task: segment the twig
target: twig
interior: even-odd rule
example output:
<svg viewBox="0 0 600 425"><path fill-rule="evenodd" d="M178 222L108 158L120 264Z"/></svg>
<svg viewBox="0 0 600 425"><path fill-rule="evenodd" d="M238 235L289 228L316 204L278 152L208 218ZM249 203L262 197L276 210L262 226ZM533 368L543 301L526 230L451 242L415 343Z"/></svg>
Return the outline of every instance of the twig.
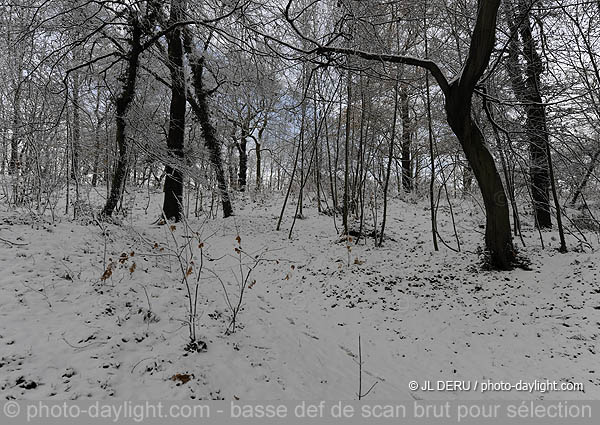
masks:
<svg viewBox="0 0 600 425"><path fill-rule="evenodd" d="M15 242L2 238L0 238L0 241L4 242L10 245L21 246L25 246L29 244L27 243L23 243Z"/></svg>
<svg viewBox="0 0 600 425"><path fill-rule="evenodd" d="M130 372L132 374L137 366L144 361L156 358L154 357L148 357L140 360L133 366Z"/></svg>

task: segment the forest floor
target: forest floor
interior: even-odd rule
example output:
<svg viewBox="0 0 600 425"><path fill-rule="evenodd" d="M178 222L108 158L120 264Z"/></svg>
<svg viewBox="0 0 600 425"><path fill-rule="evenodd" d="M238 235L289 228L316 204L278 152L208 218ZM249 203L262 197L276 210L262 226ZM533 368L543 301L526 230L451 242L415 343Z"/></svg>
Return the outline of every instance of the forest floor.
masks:
<svg viewBox="0 0 600 425"><path fill-rule="evenodd" d="M296 222L291 241L288 237L294 205L288 207L280 231L275 230L282 199L255 195L246 204L238 199L235 218L190 218L188 226L201 232L205 262L200 281L198 338L207 343L206 352L188 352L187 308L189 301L177 259L166 254L176 241L185 241L186 226L178 224L175 230L152 224L160 209L161 193L153 193L149 212L142 192L131 215L118 224L107 224L105 230L89 220L56 219L1 207L0 216L0 398L39 399L121 398L126 399L356 399L359 384L358 341L361 337L363 393L377 382L368 399L600 399L600 245L597 234L585 234L593 250L568 235L570 253L559 254L556 232L543 232L545 250L540 247L539 234L530 225L524 229L525 248L517 238L521 253L531 261L530 270L517 269L510 272L485 271L481 265L483 215L471 200L455 200L454 210L462 251L457 253L443 246L433 252L427 202L391 201L384 245L375 249L372 238L347 243L339 238L330 215L318 214L312 204ZM550 392L410 391L409 381L470 380L514 383L535 380L584 383L585 392ZM222 285L234 302L239 272L238 246L262 259L249 278L235 333L227 333L230 315ZM449 245L456 246L448 211L440 211L440 232ZM107 277L107 264L122 257L126 253Z"/></svg>

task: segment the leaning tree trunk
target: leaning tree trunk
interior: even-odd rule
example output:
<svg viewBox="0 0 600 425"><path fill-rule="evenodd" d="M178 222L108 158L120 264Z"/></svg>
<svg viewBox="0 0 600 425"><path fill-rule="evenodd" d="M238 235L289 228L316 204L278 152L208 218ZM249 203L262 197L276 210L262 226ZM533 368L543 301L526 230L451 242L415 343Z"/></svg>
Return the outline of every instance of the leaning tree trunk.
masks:
<svg viewBox="0 0 600 425"><path fill-rule="evenodd" d="M450 85L446 100L446 109L448 123L457 137L479 185L484 202L486 217L485 243L490 255L490 259L494 267L502 269L510 269L515 261L515 253L512 241L508 204L503 184L493 158L485 143L484 136L471 115L471 93L462 91L457 79Z"/></svg>
<svg viewBox="0 0 600 425"><path fill-rule="evenodd" d="M116 130L115 134L118 151L118 157L116 167L113 175L111 190L101 214L102 216L111 217L121 197L127 174L128 146L126 135L126 114L134 98L139 61L139 57L142 51L141 39L142 33L141 26L136 16L132 16L130 22L132 29L132 36L130 42L130 49L127 55L127 60L124 78L124 86L121 92L116 99Z"/></svg>
<svg viewBox="0 0 600 425"><path fill-rule="evenodd" d="M166 176L164 190L163 215L166 219L177 222L181 220L183 213L183 180L184 176L181 167L183 158L186 104L186 88L183 64L183 47L180 27L170 31L167 37L168 45L168 61L171 77L171 98L169 124L167 143L169 154L169 161L165 166ZM171 6L169 26L183 19L184 0L172 0Z"/></svg>
<svg viewBox="0 0 600 425"><path fill-rule="evenodd" d="M478 82L488 65L495 42L495 29L500 0L481 0L478 4L477 18L471 39L468 56L460 75L448 83L441 75L436 77L441 84L445 95L447 120L459 141L474 175L479 185L484 202L486 217L485 244L490 256L490 262L493 267L506 270L512 268L516 260L516 253L513 247L508 204L505 190L493 157L488 149L482 132L472 117L472 96ZM440 69L432 69L438 74Z"/></svg>
<svg viewBox="0 0 600 425"><path fill-rule="evenodd" d="M192 72L192 79L197 101L192 98L188 99L197 117L202 129L206 146L209 152L209 158L215 172L218 188L221 196L223 212L223 216L226 218L233 215L233 211L227 187L222 161L220 144L217 138L216 130L210 119L208 100L208 94L203 85L204 58L196 53L193 44L193 39L189 32L184 30L184 48L188 58Z"/></svg>
<svg viewBox="0 0 600 425"><path fill-rule="evenodd" d="M209 158L216 175L217 184L221 197L224 218L232 216L233 212L222 162L220 145L216 135L216 131L210 120L208 109L208 102L207 95L202 89L198 90L196 87L199 108L196 112L202 128L206 146L209 151Z"/></svg>
<svg viewBox="0 0 600 425"><path fill-rule="evenodd" d="M479 0L477 18L471 39L468 56L460 75L446 86L441 78L446 99L447 120L460 142L464 152L482 193L486 214L485 244L490 256L491 265L500 269L511 269L516 259L516 253L513 247L508 204L503 184L492 155L487 148L483 135L472 116L472 96L478 82L488 65L495 43L495 30L500 0Z"/></svg>

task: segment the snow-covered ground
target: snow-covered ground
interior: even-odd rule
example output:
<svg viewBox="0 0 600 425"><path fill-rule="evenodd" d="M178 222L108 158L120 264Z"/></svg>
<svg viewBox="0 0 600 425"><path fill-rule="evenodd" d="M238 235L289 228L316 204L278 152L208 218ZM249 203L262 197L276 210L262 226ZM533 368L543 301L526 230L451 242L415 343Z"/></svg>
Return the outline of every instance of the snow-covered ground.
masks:
<svg viewBox="0 0 600 425"><path fill-rule="evenodd" d="M565 254L558 253L555 233L544 232L545 250L540 247L538 232L530 227L524 233L526 248L516 239L515 243L531 262L531 270L500 272L482 270L477 248L482 242L482 215L470 200L456 200L454 207L463 252L455 252L441 245L439 252L433 252L427 204L392 200L383 248L375 248L372 239L347 245L336 233L331 216L320 215L311 206L296 223L291 241L288 237L294 206L289 206L279 232L275 230L282 199L266 197L244 205L238 199L236 216L228 219L189 218L189 227L202 230L203 252L207 255L200 281L198 338L207 343L206 353L183 350L188 342L187 309L189 300L177 258L166 255L176 242L186 241L186 226L178 224L172 236L168 226L152 225L160 206L160 193L155 193L147 214L142 193L132 215L118 225L106 224L106 231L83 220L73 221L65 218L35 217L25 211L0 211L0 287L0 393L2 399L104 399L112 397L127 399L357 399L359 377L358 340L361 336L363 392L378 382L367 398L393 400L426 399L600 399L600 278L600 253L597 235L586 234L595 251L585 246ZM537 381L583 382L586 392L496 392L462 391L440 392L409 391L410 380ZM250 275L236 333L226 333L230 315L221 283L211 273L218 274L234 301L239 265L236 247L265 258ZM447 211L440 211L440 231L448 245L456 245ZM109 259L117 262L110 276L104 275ZM569 237L569 248L578 248L575 238Z"/></svg>

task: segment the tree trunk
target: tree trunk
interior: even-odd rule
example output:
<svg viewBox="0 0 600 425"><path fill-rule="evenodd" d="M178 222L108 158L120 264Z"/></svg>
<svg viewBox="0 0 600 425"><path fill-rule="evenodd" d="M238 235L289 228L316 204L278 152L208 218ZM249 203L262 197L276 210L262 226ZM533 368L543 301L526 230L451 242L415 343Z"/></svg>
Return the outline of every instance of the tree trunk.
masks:
<svg viewBox="0 0 600 425"><path fill-rule="evenodd" d="M540 91L540 76L543 70L541 58L535 48L529 17L526 15L521 28L521 37L523 41L523 52L527 62L526 71L526 104L527 117L526 128L528 138L531 164L530 175L536 224L541 228L551 228L551 223L549 189L550 181L547 152L549 144L545 110ZM520 2L521 13L526 13L524 5Z"/></svg>
<svg viewBox="0 0 600 425"><path fill-rule="evenodd" d="M128 144L126 137L126 114L134 98L136 85L137 73L139 62L139 57L142 51L141 39L142 33L141 26L136 15L130 16L130 24L132 27L132 36L130 42L130 49L126 56L127 60L124 78L124 86L121 92L116 99L116 127L115 136L118 149L118 157L116 167L113 176L111 190L101 214L102 216L111 217L121 197L127 174Z"/></svg>
<svg viewBox="0 0 600 425"><path fill-rule="evenodd" d="M92 187L96 187L98 178L100 158L100 149L101 145L100 140L100 127L104 118L100 118L99 114L99 110L100 96L98 92L98 94L94 113L96 120L96 125L94 129L94 136L95 140L94 147L94 158L92 176Z"/></svg>
<svg viewBox="0 0 600 425"><path fill-rule="evenodd" d="M434 141L432 118L431 111L431 98L429 80L429 74L427 71L425 80L426 88L426 101L427 109L428 131L430 166L429 199L430 197L430 216L433 246L435 251L439 251L438 240L438 236L436 212L434 194L434 189L436 177ZM425 48L427 52L428 46L427 37L425 37Z"/></svg>
<svg viewBox="0 0 600 425"><path fill-rule="evenodd" d="M234 142L228 145L227 150L227 162L228 172L229 184L232 189L235 189L237 186L237 170L234 161L234 151L238 149L234 138ZM232 137L236 136L234 134Z"/></svg>
<svg viewBox="0 0 600 425"><path fill-rule="evenodd" d="M409 193L413 191L413 181L411 155L411 137L412 139L409 112L409 101L407 87L402 87L399 93L400 115L402 123L402 141L401 150L402 158L401 156L402 174L402 187L405 192Z"/></svg>
<svg viewBox="0 0 600 425"><path fill-rule="evenodd" d="M261 143L257 141L256 144L256 189L260 191L262 184L261 163ZM259 139L260 141L260 136Z"/></svg>
<svg viewBox="0 0 600 425"><path fill-rule="evenodd" d="M16 174L19 167L18 148L19 150L19 139L21 131L20 126L21 121L20 114L20 98L21 90L19 85L15 91L14 95L13 114L12 133L10 145L10 158L8 168L9 175Z"/></svg>
<svg viewBox="0 0 600 425"><path fill-rule="evenodd" d="M81 142L81 135L80 104L79 98L80 94L80 77L77 71L73 75L73 117L72 140L72 156L71 179L77 182L80 174L79 158Z"/></svg>
<svg viewBox="0 0 600 425"><path fill-rule="evenodd" d="M493 157L486 146L483 134L471 116L471 92L463 91L459 84L459 79L450 84L448 95L446 95L446 109L448 122L459 141L479 185L484 202L486 217L485 243L490 255L492 266L501 269L510 269L515 261L515 253L512 240L508 204L503 184L500 175L497 170Z"/></svg>
<svg viewBox="0 0 600 425"><path fill-rule="evenodd" d="M527 116L525 126L526 133L529 144L530 170L530 182L535 221L536 226L543 229L552 227L549 191L550 182L548 157L547 152L549 143L545 108L542 102L540 90L540 77L543 71L542 60L536 49L529 17L529 9L522 0L518 0L518 12L514 17L510 16L508 4L505 9L512 37L509 45L508 68L514 93L517 99L524 104L525 111ZM525 78L523 78L519 58L520 51L525 59ZM519 34L522 41L522 51L519 45Z"/></svg>
<svg viewBox="0 0 600 425"><path fill-rule="evenodd" d="M263 120L262 126L260 128L258 132L258 137L255 141L256 147L256 189L260 190L262 186L262 149L261 151L263 141L264 131L266 130L267 122L267 115L265 111L265 116Z"/></svg>
<svg viewBox="0 0 600 425"><path fill-rule="evenodd" d="M205 145L209 152L209 158L215 172L218 187L221 197L223 212L223 216L226 218L233 215L233 211L227 187L221 156L221 147L216 135L216 130L210 119L208 100L208 94L205 90L203 84L203 80L204 58L198 55L193 48L193 42L191 34L184 30L184 48L188 58L192 72L192 79L197 100L188 99L200 123L204 137Z"/></svg>
<svg viewBox="0 0 600 425"><path fill-rule="evenodd" d="M346 120L345 124L344 157L344 183L343 206L343 227L344 235L348 236L349 227L348 223L349 207L349 160L350 138L350 132L352 93L352 77L350 72L348 72L347 91Z"/></svg>
<svg viewBox="0 0 600 425"><path fill-rule="evenodd" d="M447 119L461 145L482 193L486 214L485 244L490 256L490 262L493 267L506 270L511 268L516 260L516 253L513 247L507 198L501 178L493 158L486 145L483 134L472 117L472 97L475 87L488 65L495 42L495 30L500 0L480 0L478 4L477 18L471 39L468 56L460 75L449 83L440 76L436 76L445 94Z"/></svg>
<svg viewBox="0 0 600 425"><path fill-rule="evenodd" d="M396 126L399 98L402 96L398 89L398 80L399 76L398 75L394 89L394 107L391 132L387 167L385 173L383 192L383 213L380 236L376 246L382 246L383 242L387 217L388 197L388 191L390 178L394 155L394 147L396 135Z"/></svg>
<svg viewBox="0 0 600 425"><path fill-rule="evenodd" d="M184 176L181 169L184 153L185 120L186 106L186 92L185 75L183 65L183 48L180 28L176 28L167 35L168 47L168 61L171 77L171 99L167 145L169 153L169 161L165 166L166 174L164 192L163 213L165 218L177 222L181 220L183 212L183 182ZM169 26L182 19L185 6L185 2L181 0L172 0L170 13Z"/></svg>
<svg viewBox="0 0 600 425"><path fill-rule="evenodd" d="M238 183L238 189L240 192L244 192L246 188L247 178L247 169L248 161L247 150L246 152L247 146L248 130L244 125L241 130L241 137L240 141L237 146L239 155Z"/></svg>
<svg viewBox="0 0 600 425"><path fill-rule="evenodd" d="M5 173L5 169L8 157L7 152L7 139L6 135L7 133L7 129L5 128L3 129L2 130L2 161L0 167L0 175L4 175Z"/></svg>

